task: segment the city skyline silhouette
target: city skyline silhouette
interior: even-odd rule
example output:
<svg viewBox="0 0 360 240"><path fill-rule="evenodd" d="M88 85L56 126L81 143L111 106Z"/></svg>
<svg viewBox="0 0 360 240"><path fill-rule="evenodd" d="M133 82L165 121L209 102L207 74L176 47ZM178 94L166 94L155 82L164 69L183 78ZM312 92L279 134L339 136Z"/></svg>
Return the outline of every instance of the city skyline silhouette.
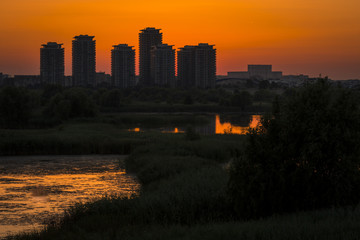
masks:
<svg viewBox="0 0 360 240"><path fill-rule="evenodd" d="M110 57L112 45L125 43L134 47L138 58L138 30L151 26L162 29L164 36L164 42L174 45L175 49L204 42L216 45L218 57L217 75L223 75L230 71L241 71L246 69L247 64L270 64L287 74L308 74L312 76L326 75L333 79L345 79L360 78L359 62L360 49L359 45L360 37L359 29L360 19L357 13L360 3L354 0L349 0L344 3L337 0L326 1L322 0L315 2L307 0L297 3L279 0L248 2L230 0L222 1L215 0L177 1L168 2L157 0L151 4L142 0L138 0L126 3L110 0L101 1L95 0L84 3L80 0L55 2L37 1L31 3L22 0L0 3L0 7L7 10L0 16L2 37L0 41L0 71L9 74L39 74L39 46L48 42L64 43L65 52L65 75L71 75L71 43L73 36L82 34L95 35L97 42L97 71L111 73ZM138 63L136 63L136 72L138 75Z"/></svg>

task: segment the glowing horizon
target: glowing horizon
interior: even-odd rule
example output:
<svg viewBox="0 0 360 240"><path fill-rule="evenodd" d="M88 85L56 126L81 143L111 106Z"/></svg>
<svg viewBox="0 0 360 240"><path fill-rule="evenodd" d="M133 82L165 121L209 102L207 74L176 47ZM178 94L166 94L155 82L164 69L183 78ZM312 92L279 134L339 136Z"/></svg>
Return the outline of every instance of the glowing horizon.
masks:
<svg viewBox="0 0 360 240"><path fill-rule="evenodd" d="M194 45L202 42L216 45L217 53L217 75L223 75L231 71L245 71L248 64L272 64L274 71L282 71L286 74L307 74L311 76L326 75L333 79L360 78L360 2L356 0L320 0L316 1L262 0L255 1L231 0L175 0L170 2L162 0L147 1L143 0L124 1L114 0L64 0L60 1L36 0L32 1L22 0L0 2L0 8L4 10L0 17L1 24L0 53L0 72L8 74L40 74L40 46L48 42L64 43L65 52L65 74L71 76L71 42L74 36L84 34L95 36L97 47L97 71L111 73L110 52L113 45L123 43L134 46L136 53L136 62L138 66L138 35L140 30L150 26L162 29L164 43L172 44L177 49L186 45Z"/></svg>

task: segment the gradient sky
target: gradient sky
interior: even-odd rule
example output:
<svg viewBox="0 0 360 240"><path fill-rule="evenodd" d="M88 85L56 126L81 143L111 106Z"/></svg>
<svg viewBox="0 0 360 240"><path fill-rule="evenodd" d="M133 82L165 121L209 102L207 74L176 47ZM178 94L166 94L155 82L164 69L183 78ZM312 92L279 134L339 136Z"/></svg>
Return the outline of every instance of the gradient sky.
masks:
<svg viewBox="0 0 360 240"><path fill-rule="evenodd" d="M71 75L71 42L74 35L85 34L94 35L97 43L97 71L111 72L110 53L112 45L124 43L134 46L138 51L138 30L148 27L162 28L163 42L173 45L177 48L202 42L215 44L217 49L217 74L225 74L229 71L245 71L248 64L272 64L274 70L282 71L286 74L307 74L311 76L326 75L333 79L360 78L360 0L354 0L174 0L170 1L160 0L46 0L0 0L0 72L11 74L39 74L41 44L53 41L64 44L66 65L65 70L67 75Z"/></svg>

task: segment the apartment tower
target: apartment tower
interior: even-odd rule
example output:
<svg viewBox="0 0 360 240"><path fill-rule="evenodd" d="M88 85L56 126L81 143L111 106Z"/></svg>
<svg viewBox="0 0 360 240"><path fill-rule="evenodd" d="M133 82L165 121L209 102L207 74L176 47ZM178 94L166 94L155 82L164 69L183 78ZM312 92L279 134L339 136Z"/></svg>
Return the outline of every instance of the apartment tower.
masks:
<svg viewBox="0 0 360 240"><path fill-rule="evenodd" d="M187 88L193 87L204 88L214 88L216 79L216 50L213 45L210 45L206 43L201 43L196 46L186 46L182 48L178 51L178 85Z"/></svg>
<svg viewBox="0 0 360 240"><path fill-rule="evenodd" d="M178 79L177 84L179 87L186 88L190 88L195 86L195 53L196 47L194 46L184 46L184 47L180 49L177 53L177 68L178 66L177 77Z"/></svg>
<svg viewBox="0 0 360 240"><path fill-rule="evenodd" d="M175 51L171 45L165 44L158 44L160 45L153 46L151 50L151 57L150 62L151 68L150 75L151 73L152 84L156 86L169 87L175 87Z"/></svg>
<svg viewBox="0 0 360 240"><path fill-rule="evenodd" d="M146 86L150 86L154 85L154 81L151 78L151 51L152 47L157 45L162 44L162 33L160 33L160 29L151 28L147 28L140 31L139 36L139 74L140 72L139 81L140 85Z"/></svg>
<svg viewBox="0 0 360 240"><path fill-rule="evenodd" d="M74 86L89 87L96 87L96 48L95 50L96 43L93 36L83 35L78 35L80 36L75 36L72 42L72 60L73 82Z"/></svg>
<svg viewBox="0 0 360 240"><path fill-rule="evenodd" d="M111 54L111 60L112 86L119 88L126 88L130 87L135 86L135 51L132 46L128 46L127 44L120 44L118 45L114 45Z"/></svg>
<svg viewBox="0 0 360 240"><path fill-rule="evenodd" d="M42 84L60 85L64 86L64 49L61 44L57 44L56 42L48 42L47 44L43 44L40 50L40 75Z"/></svg>

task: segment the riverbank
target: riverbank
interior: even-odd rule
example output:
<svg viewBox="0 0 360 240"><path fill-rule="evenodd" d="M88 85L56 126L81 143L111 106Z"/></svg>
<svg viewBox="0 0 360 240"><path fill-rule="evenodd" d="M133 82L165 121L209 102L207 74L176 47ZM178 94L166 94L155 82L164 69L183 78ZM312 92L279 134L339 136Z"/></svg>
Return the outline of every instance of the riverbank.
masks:
<svg viewBox="0 0 360 240"><path fill-rule="evenodd" d="M43 231L20 235L9 239L162 239L259 239L267 240L274 239L322 239L326 240L345 239L356 239L360 234L360 212L359 207L355 209L335 209L298 213L245 222L239 221L233 213L226 190L229 176L227 170L223 167L225 163L240 155L246 136L236 135L226 135L204 136L191 140L184 134L164 134L153 137L143 145L136 147L125 161L125 167L128 172L136 174L142 185L139 196L130 198L104 198L98 201L75 206L69 209L58 224L50 225Z"/></svg>
<svg viewBox="0 0 360 240"><path fill-rule="evenodd" d="M104 196L122 196L127 197L137 193L140 187L136 178L132 175L126 174L124 169L119 164L119 162L124 162L125 155L61 155L53 156L24 156L0 157L0 240L10 233L28 232L35 229L41 230L46 224L58 221L62 217L65 210L76 203L94 201L100 199Z"/></svg>
<svg viewBox="0 0 360 240"><path fill-rule="evenodd" d="M196 130L203 134L214 135L219 127L224 132L234 129L239 125L243 129L248 128L252 120L252 116L240 114L224 115L218 118L213 114L149 114L109 113L107 114L102 114L95 118L80 118L67 121L56 127L41 129L0 129L0 156L29 155L61 155L102 154L130 154L136 147L141 146L151 141L155 138L160 138L164 132L173 132L180 129L184 132L189 128ZM227 129L222 125L221 121L227 121L226 125Z"/></svg>

